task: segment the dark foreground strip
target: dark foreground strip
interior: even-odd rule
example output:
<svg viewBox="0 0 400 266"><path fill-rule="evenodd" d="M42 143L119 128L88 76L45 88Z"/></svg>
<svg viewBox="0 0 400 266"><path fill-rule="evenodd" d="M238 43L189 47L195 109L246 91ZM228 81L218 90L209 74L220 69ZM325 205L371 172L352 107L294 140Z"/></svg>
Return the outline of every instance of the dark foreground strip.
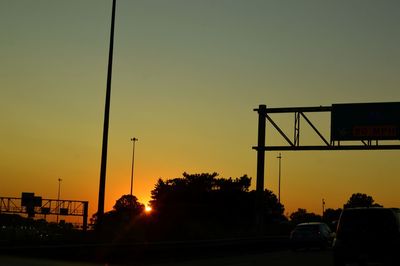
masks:
<svg viewBox="0 0 400 266"><path fill-rule="evenodd" d="M103 243L99 244L37 245L24 246L4 247L0 247L0 254L5 254L15 256L23 256L45 258L94 262L105 263L126 263L130 264L134 262L143 263L151 263L169 261L178 261L187 260L195 258L227 256L237 254L245 254L279 250L288 248L289 242L288 237L252 237L250 238L240 238L209 240L189 241L160 242L138 243Z"/></svg>

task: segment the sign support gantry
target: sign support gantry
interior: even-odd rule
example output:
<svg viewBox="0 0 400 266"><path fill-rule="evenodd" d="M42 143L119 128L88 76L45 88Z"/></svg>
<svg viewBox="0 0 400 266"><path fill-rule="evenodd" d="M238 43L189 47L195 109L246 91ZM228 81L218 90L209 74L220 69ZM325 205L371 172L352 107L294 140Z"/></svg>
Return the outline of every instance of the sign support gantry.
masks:
<svg viewBox="0 0 400 266"><path fill-rule="evenodd" d="M264 191L265 151L306 151L353 150L400 150L400 130L400 102L388 102L386 103L364 103L334 104L330 106L304 107L269 108L265 105L261 105L253 111L258 112L258 144L252 148L257 151L257 177L256 190L259 195ZM308 117L306 113L330 113L331 121L330 138L324 136L321 132L311 121ZM288 136L271 117L272 114L281 114L283 113L290 113L294 114L294 134L293 138L289 138ZM319 138L321 143L313 145L300 145L301 132L300 123L303 119ZM283 138L288 145L276 146L266 145L266 132L267 120L271 125Z"/></svg>
<svg viewBox="0 0 400 266"><path fill-rule="evenodd" d="M26 214L30 217L34 217L35 214L44 215L80 216L82 217L82 228L85 232L88 227L88 201L67 200L59 199L43 199L40 197L34 195L34 193L29 193L23 192L21 198L13 197L0 197L0 213Z"/></svg>

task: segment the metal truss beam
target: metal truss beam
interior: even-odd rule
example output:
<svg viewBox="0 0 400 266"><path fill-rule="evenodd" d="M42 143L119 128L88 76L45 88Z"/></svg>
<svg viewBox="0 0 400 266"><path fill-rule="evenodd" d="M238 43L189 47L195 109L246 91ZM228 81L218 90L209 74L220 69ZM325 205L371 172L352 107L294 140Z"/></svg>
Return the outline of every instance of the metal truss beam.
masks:
<svg viewBox="0 0 400 266"><path fill-rule="evenodd" d="M286 113L305 112L331 112L332 108L331 106L318 106L316 107L298 107L278 108L268 108L266 109L267 113ZM254 111L258 111L260 109L254 109Z"/></svg>
<svg viewBox="0 0 400 266"><path fill-rule="evenodd" d="M289 143L293 148L294 144L280 128L266 113L266 118L275 128L288 143Z"/></svg>
<svg viewBox="0 0 400 266"><path fill-rule="evenodd" d="M49 199L42 199L42 205L33 208L33 213L41 215L51 215L74 216L79 216L83 217L83 229L86 230L87 229L88 215L88 201L65 200ZM30 214L28 208L22 205L22 198L10 197L0 197L0 213L28 214Z"/></svg>
<svg viewBox="0 0 400 266"><path fill-rule="evenodd" d="M289 146L270 146L262 147L261 146L261 150L268 151L312 151L310 150L319 151L327 151L332 150L330 151L351 150L396 150L400 149L400 145L378 145L380 146L372 145L348 145L336 146L331 145L327 146L293 146L295 147ZM255 146L254 145L253 149L258 150L260 149L259 147Z"/></svg>

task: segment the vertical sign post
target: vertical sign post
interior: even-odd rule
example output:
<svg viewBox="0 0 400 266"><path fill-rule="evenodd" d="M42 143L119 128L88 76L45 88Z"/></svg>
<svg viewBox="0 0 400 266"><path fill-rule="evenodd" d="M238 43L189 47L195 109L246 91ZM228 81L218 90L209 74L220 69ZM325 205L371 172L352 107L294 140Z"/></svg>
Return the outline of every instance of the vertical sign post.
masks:
<svg viewBox="0 0 400 266"><path fill-rule="evenodd" d="M257 212L256 217L256 221L259 231L262 231L262 226L264 222L263 215L263 207L262 200L263 202L264 184L264 177L265 155L265 151L264 146L265 148L266 126L266 114L267 112L266 105L259 105L259 108L255 110L258 111L259 116L258 125L258 135L257 158L257 169L256 192L256 210Z"/></svg>

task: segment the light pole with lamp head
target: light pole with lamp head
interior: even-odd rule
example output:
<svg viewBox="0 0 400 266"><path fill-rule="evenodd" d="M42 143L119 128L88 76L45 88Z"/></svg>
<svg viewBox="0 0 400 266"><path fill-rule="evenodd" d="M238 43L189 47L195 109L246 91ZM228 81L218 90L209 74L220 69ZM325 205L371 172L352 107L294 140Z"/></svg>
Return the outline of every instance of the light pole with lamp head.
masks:
<svg viewBox="0 0 400 266"><path fill-rule="evenodd" d="M280 152L278 157L277 157L279 160L279 168L278 172L279 170L278 177L278 201L280 204L280 199L281 183L281 161L282 157Z"/></svg>
<svg viewBox="0 0 400 266"><path fill-rule="evenodd" d="M130 196L131 194L132 196L133 190L133 183L134 167L134 162L135 146L135 142L139 140L138 139L134 137L135 138L131 138L131 140L133 143L132 160L131 177Z"/></svg>
<svg viewBox="0 0 400 266"><path fill-rule="evenodd" d="M62 179L60 178L58 178L58 189L57 204L58 208L57 209L57 223L59 222L60 206L60 193L61 183Z"/></svg>

